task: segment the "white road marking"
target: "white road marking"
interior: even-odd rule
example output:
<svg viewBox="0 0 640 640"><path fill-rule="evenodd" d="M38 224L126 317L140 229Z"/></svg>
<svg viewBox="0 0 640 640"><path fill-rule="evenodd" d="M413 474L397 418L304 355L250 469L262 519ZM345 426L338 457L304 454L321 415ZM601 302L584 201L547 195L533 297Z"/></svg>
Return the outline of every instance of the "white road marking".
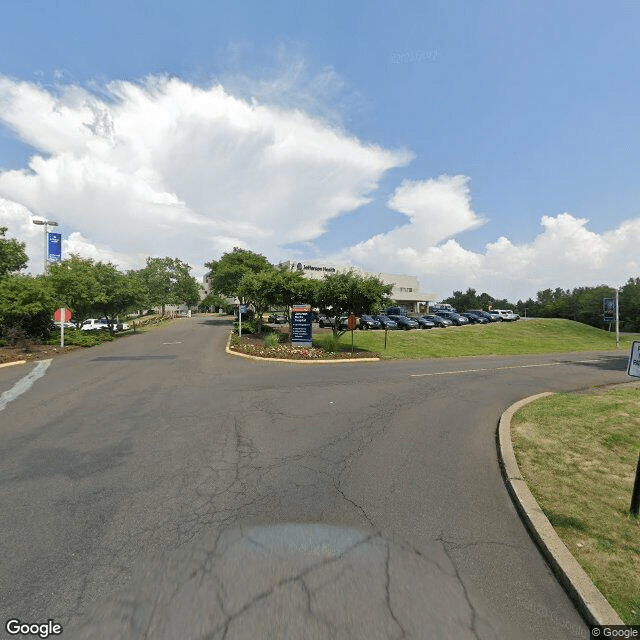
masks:
<svg viewBox="0 0 640 640"><path fill-rule="evenodd" d="M182 344L182 342L180 341L175 341L173 342L167 342L161 343L164 345Z"/></svg>
<svg viewBox="0 0 640 640"><path fill-rule="evenodd" d="M4 410L8 403L12 401L31 388L31 387L38 379L44 375L52 360L48 359L39 362L31 372L19 380L12 388L5 392L0 397L0 411Z"/></svg>
<svg viewBox="0 0 640 640"><path fill-rule="evenodd" d="M422 377L444 375L450 375L474 372L491 371L511 369L542 367L562 365L567 363L556 362L551 363L533 364L525 365L505 366L490 368L483 368L462 370L441 372L418 374L410 374L410 377Z"/></svg>

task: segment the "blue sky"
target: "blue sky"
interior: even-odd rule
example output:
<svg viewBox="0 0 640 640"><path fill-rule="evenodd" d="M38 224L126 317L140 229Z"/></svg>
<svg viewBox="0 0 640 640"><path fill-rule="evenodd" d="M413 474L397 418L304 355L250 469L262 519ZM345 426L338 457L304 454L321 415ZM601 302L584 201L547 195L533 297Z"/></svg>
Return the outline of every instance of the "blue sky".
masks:
<svg viewBox="0 0 640 640"><path fill-rule="evenodd" d="M639 275L636 255L640 231L639 129L640 7L636 2L315 2L156 2L19 2L6 5L0 35L0 223L27 243L35 273L40 262L39 227L29 226L32 217L45 216L59 220L66 250L136 268L146 255L174 255L188 260L200 276L203 263L240 244L276 260L292 257L354 264L373 271L418 275L423 289L443 296L468 287L517 300L545 288L621 283Z"/></svg>

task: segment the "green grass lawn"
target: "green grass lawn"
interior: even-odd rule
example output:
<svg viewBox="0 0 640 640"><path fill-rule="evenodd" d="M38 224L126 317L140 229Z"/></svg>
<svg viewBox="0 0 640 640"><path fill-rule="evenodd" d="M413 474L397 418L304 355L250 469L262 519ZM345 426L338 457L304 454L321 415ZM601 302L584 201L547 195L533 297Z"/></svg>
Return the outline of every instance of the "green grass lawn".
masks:
<svg viewBox="0 0 640 640"><path fill-rule="evenodd" d="M640 445L640 388L634 387L594 391L584 394L559 394L541 399L524 407L516 413L512 422L512 439L517 460L524 479L559 536L626 624L640 625L640 519L630 515L631 495Z"/></svg>
<svg viewBox="0 0 640 640"><path fill-rule="evenodd" d="M615 349L615 334L573 321L560 319L531 319L508 323L501 322L492 324L405 331L401 330L388 331L386 350L384 346L385 331L354 331L354 342L355 348L378 353L384 358L394 359L497 355L512 355L580 351L591 351ZM346 332L341 338L339 349L351 350L351 332ZM632 339L640 339L640 336L623 336L620 343L621 348L629 350ZM324 346L329 337L326 333L314 336L314 344Z"/></svg>

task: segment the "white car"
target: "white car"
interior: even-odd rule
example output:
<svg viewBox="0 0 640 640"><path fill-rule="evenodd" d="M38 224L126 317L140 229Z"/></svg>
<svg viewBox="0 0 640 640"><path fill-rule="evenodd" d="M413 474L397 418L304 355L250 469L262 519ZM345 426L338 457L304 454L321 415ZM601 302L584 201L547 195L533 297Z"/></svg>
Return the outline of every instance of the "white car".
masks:
<svg viewBox="0 0 640 640"><path fill-rule="evenodd" d="M500 316L501 321L514 321L518 320L520 316L516 314L511 310L505 310L497 309L493 310Z"/></svg>
<svg viewBox="0 0 640 640"><path fill-rule="evenodd" d="M108 322L104 319L86 319L82 324L81 329L82 331L105 330L109 330Z"/></svg>
<svg viewBox="0 0 640 640"><path fill-rule="evenodd" d="M88 319L84 321L80 329L84 331L101 330L109 330L109 326L106 318L102 318L98 319ZM129 325L126 323L113 322L113 327L114 331L125 331L129 329Z"/></svg>

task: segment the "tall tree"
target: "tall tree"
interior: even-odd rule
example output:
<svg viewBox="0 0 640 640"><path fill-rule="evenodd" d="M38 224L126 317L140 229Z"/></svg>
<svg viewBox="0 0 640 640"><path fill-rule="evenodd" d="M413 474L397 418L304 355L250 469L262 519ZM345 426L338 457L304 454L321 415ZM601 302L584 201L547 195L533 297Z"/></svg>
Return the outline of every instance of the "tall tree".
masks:
<svg viewBox="0 0 640 640"><path fill-rule="evenodd" d="M72 310L74 322L79 325L87 318L91 317L95 313L96 295L99 291L99 284L94 260L73 254L70 257L58 263L49 264L48 278L50 281L57 306L63 306Z"/></svg>
<svg viewBox="0 0 640 640"><path fill-rule="evenodd" d="M25 243L19 242L18 240L5 238L7 227L0 227L0 277L19 271L25 268L28 262L28 258L25 252Z"/></svg>
<svg viewBox="0 0 640 640"><path fill-rule="evenodd" d="M143 298L143 293L139 281L134 272L122 273L111 263L96 262L94 266L97 285L94 303L94 309L107 319L109 330L113 333L115 319L139 307Z"/></svg>
<svg viewBox="0 0 640 640"><path fill-rule="evenodd" d="M374 276L364 277L352 272L327 275L318 283L317 302L321 308L328 309L338 317L351 314L359 315L370 313L373 309L382 307L386 302L390 302L389 298L393 285L384 283ZM339 323L335 322L333 330L335 335L339 334Z"/></svg>
<svg viewBox="0 0 640 640"><path fill-rule="evenodd" d="M211 291L231 297L242 297L239 293L241 283L244 276L249 273L258 273L264 271L276 272L276 270L263 255L247 250L235 247L232 252L226 253L217 261L210 261L204 265L210 269Z"/></svg>
<svg viewBox="0 0 640 640"><path fill-rule="evenodd" d="M190 275L190 266L177 258L157 258L147 257L146 266L138 272L138 277L146 295L146 304L151 307L161 306L163 316L167 304L180 304L184 303L190 306L197 304L199 300L199 287L194 277Z"/></svg>

